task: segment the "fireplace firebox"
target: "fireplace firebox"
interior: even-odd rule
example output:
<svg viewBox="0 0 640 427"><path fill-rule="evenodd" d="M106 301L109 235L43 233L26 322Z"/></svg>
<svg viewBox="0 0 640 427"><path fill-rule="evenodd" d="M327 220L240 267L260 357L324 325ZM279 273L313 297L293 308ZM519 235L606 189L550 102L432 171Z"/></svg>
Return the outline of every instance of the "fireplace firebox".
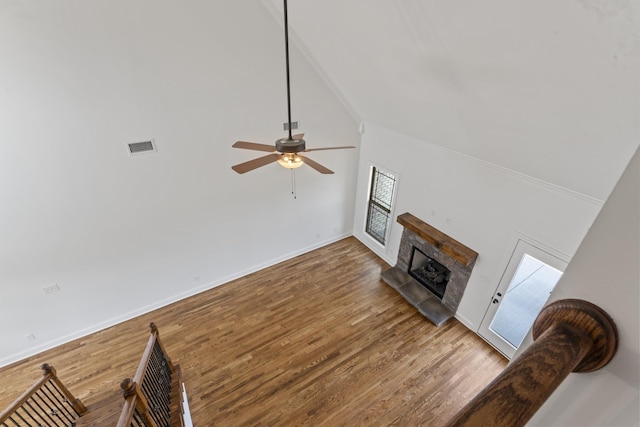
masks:
<svg viewBox="0 0 640 427"><path fill-rule="evenodd" d="M450 270L435 260L426 255L419 249L414 246L412 252L410 260L408 273L421 284L435 294L441 301L445 293L445 290L451 274Z"/></svg>

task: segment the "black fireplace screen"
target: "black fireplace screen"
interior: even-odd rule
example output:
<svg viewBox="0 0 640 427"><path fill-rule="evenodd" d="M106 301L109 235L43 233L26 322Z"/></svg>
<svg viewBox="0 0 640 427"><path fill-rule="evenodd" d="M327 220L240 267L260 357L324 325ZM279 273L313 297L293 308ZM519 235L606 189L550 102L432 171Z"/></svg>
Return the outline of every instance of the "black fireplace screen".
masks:
<svg viewBox="0 0 640 427"><path fill-rule="evenodd" d="M409 265L409 274L424 286L436 295L442 300L450 275L450 270L435 260L424 254L420 249L413 247L411 258Z"/></svg>

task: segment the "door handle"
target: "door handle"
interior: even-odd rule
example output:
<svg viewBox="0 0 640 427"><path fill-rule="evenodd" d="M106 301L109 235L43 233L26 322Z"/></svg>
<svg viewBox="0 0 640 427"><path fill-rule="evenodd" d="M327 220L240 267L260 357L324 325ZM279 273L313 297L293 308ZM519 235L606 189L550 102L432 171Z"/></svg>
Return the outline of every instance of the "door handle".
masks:
<svg viewBox="0 0 640 427"><path fill-rule="evenodd" d="M499 297L502 297L502 294L498 292L495 296L492 301L493 304L499 303L501 301L497 298Z"/></svg>

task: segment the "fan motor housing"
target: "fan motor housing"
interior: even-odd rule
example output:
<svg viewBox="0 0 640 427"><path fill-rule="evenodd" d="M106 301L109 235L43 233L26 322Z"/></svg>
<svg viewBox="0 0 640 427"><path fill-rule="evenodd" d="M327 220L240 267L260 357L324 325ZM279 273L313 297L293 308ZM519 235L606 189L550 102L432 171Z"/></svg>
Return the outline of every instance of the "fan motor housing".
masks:
<svg viewBox="0 0 640 427"><path fill-rule="evenodd" d="M283 138L276 141L275 145L278 152L283 153L296 153L304 151L306 148L306 144L304 139L295 139Z"/></svg>

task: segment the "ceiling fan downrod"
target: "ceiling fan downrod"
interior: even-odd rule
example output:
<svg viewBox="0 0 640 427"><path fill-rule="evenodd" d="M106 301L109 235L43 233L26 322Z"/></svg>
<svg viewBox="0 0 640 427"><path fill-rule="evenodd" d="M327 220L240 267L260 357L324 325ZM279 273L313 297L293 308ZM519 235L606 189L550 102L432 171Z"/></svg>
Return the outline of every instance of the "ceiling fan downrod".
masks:
<svg viewBox="0 0 640 427"><path fill-rule="evenodd" d="M289 53L288 30L288 13L287 0L283 0L284 2L284 20L285 42L286 69L287 100L288 120L288 140L293 140L292 135L291 105L290 86L290 76Z"/></svg>

